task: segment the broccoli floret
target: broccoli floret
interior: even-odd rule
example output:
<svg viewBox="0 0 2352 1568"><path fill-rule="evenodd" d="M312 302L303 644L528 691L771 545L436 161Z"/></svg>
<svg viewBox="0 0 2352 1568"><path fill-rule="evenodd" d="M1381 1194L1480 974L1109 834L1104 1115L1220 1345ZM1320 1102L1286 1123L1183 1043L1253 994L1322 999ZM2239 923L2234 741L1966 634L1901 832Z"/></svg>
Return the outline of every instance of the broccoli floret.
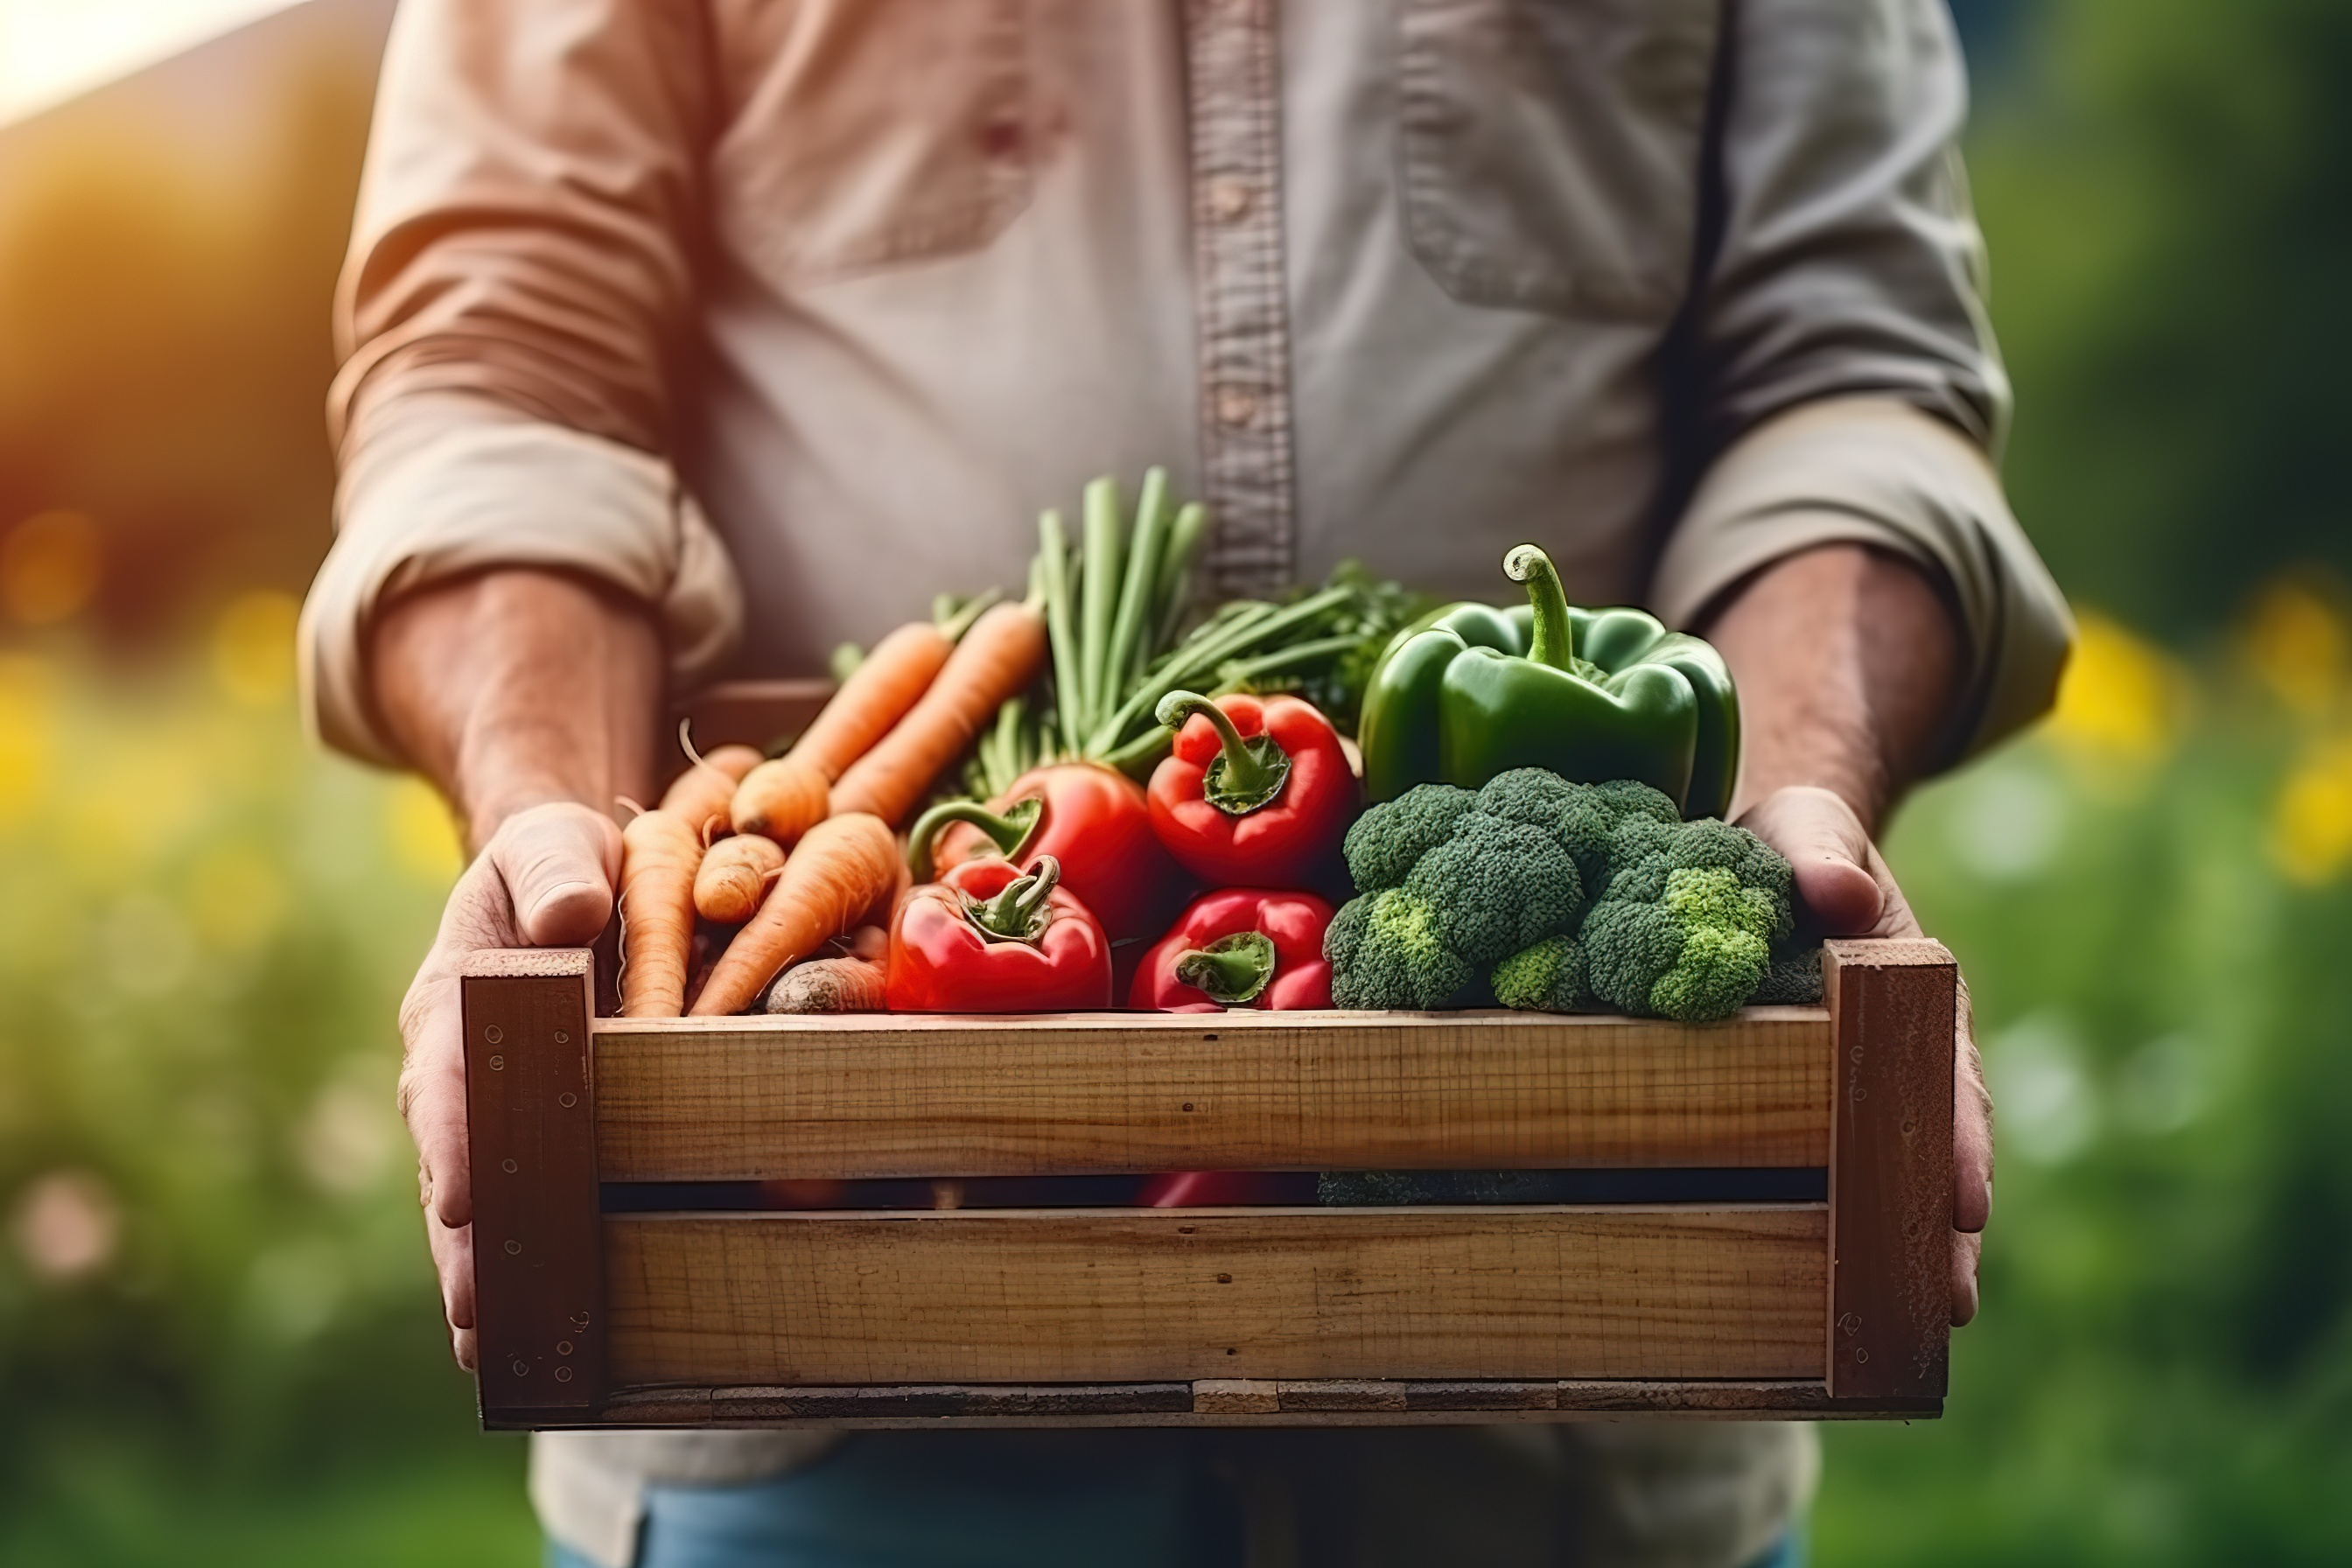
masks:
<svg viewBox="0 0 2352 1568"><path fill-rule="evenodd" d="M1436 910L1441 932L1449 946L1475 964L1489 963L1548 936L1571 930L1585 903L1582 882L1574 860L1545 829L1474 811L1459 818L1453 835L1420 858L1404 887Z"/></svg>
<svg viewBox="0 0 2352 1568"><path fill-rule="evenodd" d="M1621 863L1614 847L1618 836L1628 829L1671 829L1680 825L1680 816L1670 796L1637 781L1624 780L1572 787L1576 793L1560 812L1558 831L1562 843L1577 860L1589 889L1605 889L1613 868Z"/></svg>
<svg viewBox="0 0 2352 1568"><path fill-rule="evenodd" d="M1787 950L1776 945L1768 971L1749 1001L1758 1005L1808 1005L1819 1003L1822 997L1822 950L1818 945L1800 950Z"/></svg>
<svg viewBox="0 0 2352 1568"><path fill-rule="evenodd" d="M1568 937L1553 936L1500 961L1492 971L1491 984L1497 1004L1515 1009L1556 1012L1572 1012L1591 1003L1586 962L1582 950Z"/></svg>
<svg viewBox="0 0 2352 1568"><path fill-rule="evenodd" d="M1360 894L1402 886L1423 855L1452 835L1462 817L1473 809L1477 798L1474 792L1447 784L1429 784L1415 786L1395 800L1372 805L1357 819L1346 835L1342 851L1354 886Z"/></svg>
<svg viewBox="0 0 2352 1568"><path fill-rule="evenodd" d="M1332 966L1334 1004L1344 1008L1427 1010L1444 1007L1475 978L1472 965L1443 941L1437 911L1423 900L1400 889L1391 889L1353 899L1341 908L1326 931L1324 953Z"/></svg>
<svg viewBox="0 0 2352 1568"><path fill-rule="evenodd" d="M1618 868L1578 932L1594 995L1623 1012L1696 1021L1727 1016L1747 1002L1766 976L1775 941L1785 939L1793 925L1789 864L1746 830L1711 819L1669 827L1645 819L1626 823L1612 837L1612 862Z"/></svg>

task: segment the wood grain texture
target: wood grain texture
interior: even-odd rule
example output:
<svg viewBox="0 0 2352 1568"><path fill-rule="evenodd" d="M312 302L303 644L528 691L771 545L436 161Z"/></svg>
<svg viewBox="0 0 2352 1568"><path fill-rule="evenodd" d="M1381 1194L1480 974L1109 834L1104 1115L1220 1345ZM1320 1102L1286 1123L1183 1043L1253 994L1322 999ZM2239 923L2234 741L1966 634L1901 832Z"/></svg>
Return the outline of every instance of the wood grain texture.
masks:
<svg viewBox="0 0 2352 1568"><path fill-rule="evenodd" d="M1741 1166L1820 1167L1828 1162L1831 1045L1828 1014L1821 1008L1764 1008L1703 1027L1621 1018L1492 1014L1229 1014L1203 1020L1138 1015L973 1019L905 1016L598 1021L599 1163L608 1181L697 1181L1103 1173L1172 1169L1336 1169Z"/></svg>
<svg viewBox="0 0 2352 1568"><path fill-rule="evenodd" d="M619 1384L708 1385L1185 1381L1213 1376L1267 1379L1820 1378L1827 1212L1813 1205L1699 1207L962 1211L609 1216L604 1223L613 1375Z"/></svg>
<svg viewBox="0 0 2352 1568"><path fill-rule="evenodd" d="M1931 940L1827 943L1823 982L1836 1028L1838 1070L1834 1145L1831 1166L1832 1283L1828 1333L1830 1393L1839 1398L1941 1398L1946 1391L1949 1326L1952 1205L1952 1126L1958 970L1948 951Z"/></svg>
<svg viewBox="0 0 2352 1568"><path fill-rule="evenodd" d="M460 981L474 1221L479 1400L486 1419L592 1410L604 1395L605 1329L589 1038L593 977L585 951L477 953Z"/></svg>

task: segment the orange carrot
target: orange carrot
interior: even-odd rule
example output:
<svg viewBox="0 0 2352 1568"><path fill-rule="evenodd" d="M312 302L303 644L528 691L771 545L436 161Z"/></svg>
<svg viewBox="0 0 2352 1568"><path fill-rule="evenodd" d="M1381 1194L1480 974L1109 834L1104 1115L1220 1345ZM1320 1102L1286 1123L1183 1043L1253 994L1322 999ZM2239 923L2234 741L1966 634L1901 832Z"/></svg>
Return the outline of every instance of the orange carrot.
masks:
<svg viewBox="0 0 2352 1568"><path fill-rule="evenodd" d="M694 908L704 920L730 925L748 920L758 908L771 881L780 873L787 852L772 840L755 833L723 838L705 851L693 887Z"/></svg>
<svg viewBox="0 0 2352 1568"><path fill-rule="evenodd" d="M693 883L703 848L698 832L676 813L658 809L640 813L624 827L620 900L622 925L621 1011L624 1016L679 1016L683 1009L694 926Z"/></svg>
<svg viewBox="0 0 2352 1568"><path fill-rule="evenodd" d="M956 643L946 631L928 620L903 625L877 644L828 702L788 753L812 766L829 785L883 737L917 703L951 656Z"/></svg>
<svg viewBox="0 0 2352 1568"><path fill-rule="evenodd" d="M894 826L920 798L939 772L959 755L1003 703L1029 687L1042 667L1048 649L1044 617L1023 605L1001 603L972 625L922 698L888 734L835 782L831 799L834 813L871 812Z"/></svg>
<svg viewBox="0 0 2352 1568"><path fill-rule="evenodd" d="M764 1010L771 1014L823 1014L878 1012L887 1010L887 964L854 953L836 957L814 958L798 963L782 973L770 993Z"/></svg>
<svg viewBox="0 0 2352 1568"><path fill-rule="evenodd" d="M693 1005L693 1016L721 1016L740 1012L787 965L814 952L830 940L869 921L877 907L896 887L900 867L895 838L885 823L869 814L853 814L828 818L811 828L784 864L782 873L754 916L733 938Z"/></svg>
<svg viewBox="0 0 2352 1568"><path fill-rule="evenodd" d="M684 723L680 726L680 742L693 763L670 784L659 802L659 809L674 813L701 833L714 816L720 818L722 832L732 797L741 779L763 760L757 748L738 744L722 745L707 753L697 754L691 747Z"/></svg>
<svg viewBox="0 0 2352 1568"><path fill-rule="evenodd" d="M750 771L736 789L730 808L732 827L737 834L758 834L789 849L812 826L827 816L827 780L808 763L790 755L762 763Z"/></svg>

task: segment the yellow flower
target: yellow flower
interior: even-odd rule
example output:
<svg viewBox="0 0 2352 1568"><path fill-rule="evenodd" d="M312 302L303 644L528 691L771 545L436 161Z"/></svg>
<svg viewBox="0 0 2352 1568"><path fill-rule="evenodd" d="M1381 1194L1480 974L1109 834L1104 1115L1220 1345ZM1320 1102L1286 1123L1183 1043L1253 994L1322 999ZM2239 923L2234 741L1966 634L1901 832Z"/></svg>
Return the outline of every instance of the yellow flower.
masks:
<svg viewBox="0 0 2352 1568"><path fill-rule="evenodd" d="M22 821L39 802L56 745L56 705L53 674L47 665L33 657L19 654L0 656L0 827Z"/></svg>
<svg viewBox="0 0 2352 1568"><path fill-rule="evenodd" d="M2281 580L2269 585L2256 601L2242 635L2242 648L2247 662L2266 686L2289 708L2306 718L2318 716L2330 709L2342 687L2348 645L2352 643L2337 608L2306 585Z"/></svg>
<svg viewBox="0 0 2352 1568"><path fill-rule="evenodd" d="M299 605L290 595L272 589L243 593L225 608L215 624L212 642L212 665L216 679L232 698L249 707L268 707L280 700L291 688L294 677L295 635Z"/></svg>
<svg viewBox="0 0 2352 1568"><path fill-rule="evenodd" d="M394 859L404 868L431 885L445 887L453 882L464 865L464 855L455 823L440 795L423 780L410 775L394 782L385 796L385 828Z"/></svg>
<svg viewBox="0 0 2352 1568"><path fill-rule="evenodd" d="M2142 765L2162 760L2177 739L2185 691L2184 679L2168 655L2121 625L2092 611L2078 616L2078 635L2044 733L2064 749L2085 762Z"/></svg>
<svg viewBox="0 0 2352 1568"><path fill-rule="evenodd" d="M2339 737L2314 752L2285 778L2273 805L2269 843L2273 861L2289 879L2307 885L2327 881L2352 864L2352 739Z"/></svg>

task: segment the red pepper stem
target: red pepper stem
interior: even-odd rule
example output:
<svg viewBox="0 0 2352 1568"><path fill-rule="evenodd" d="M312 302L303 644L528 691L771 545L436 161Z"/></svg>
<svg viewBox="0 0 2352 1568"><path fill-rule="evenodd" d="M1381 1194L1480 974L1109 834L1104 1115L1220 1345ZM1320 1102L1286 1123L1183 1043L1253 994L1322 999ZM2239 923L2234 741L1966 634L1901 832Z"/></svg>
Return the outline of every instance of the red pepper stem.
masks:
<svg viewBox="0 0 2352 1568"><path fill-rule="evenodd" d="M1573 629L1559 574L1544 551L1533 544L1519 544L1507 553L1502 565L1507 577L1527 585L1532 611L1532 637L1528 658L1532 662L1571 672L1575 669Z"/></svg>
<svg viewBox="0 0 2352 1568"><path fill-rule="evenodd" d="M1254 931L1232 934L1210 943L1206 948L1187 950L1177 957L1173 971L1178 981L1201 991L1213 1000L1227 1006L1244 1005L1257 999L1274 976L1276 954L1273 941L1262 932Z"/></svg>
<svg viewBox="0 0 2352 1568"><path fill-rule="evenodd" d="M1244 739L1227 714L1213 700L1191 691L1176 690L1164 697L1154 710L1158 722L1171 729L1180 729L1194 712L1208 719L1219 734L1223 751L1205 771L1202 783L1204 799L1228 815L1239 816L1270 804L1280 795L1290 769L1290 756L1269 733Z"/></svg>
<svg viewBox="0 0 2352 1568"><path fill-rule="evenodd" d="M1008 858L1015 858L1037 830L1042 816L1043 800L1033 797L1013 803L1001 815L972 800L950 800L933 806L919 817L909 833L908 858L915 883L932 881L935 869L934 844L940 832L953 823L967 823L976 827Z"/></svg>
<svg viewBox="0 0 2352 1568"><path fill-rule="evenodd" d="M1058 860L1052 856L1041 856L1033 870L1007 884L992 900L967 899L965 907L968 918L987 936L995 940L1017 941L1033 944L1041 939L1050 920L1048 901L1062 875Z"/></svg>

